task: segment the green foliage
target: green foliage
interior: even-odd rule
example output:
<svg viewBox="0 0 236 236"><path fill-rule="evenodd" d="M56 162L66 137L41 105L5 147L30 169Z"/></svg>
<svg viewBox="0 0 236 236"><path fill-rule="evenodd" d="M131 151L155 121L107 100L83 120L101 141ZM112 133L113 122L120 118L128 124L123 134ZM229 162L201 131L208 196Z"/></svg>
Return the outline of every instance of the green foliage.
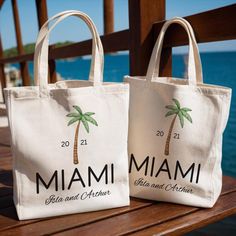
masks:
<svg viewBox="0 0 236 236"><path fill-rule="evenodd" d="M86 112L84 115L90 116L96 114L93 112Z"/></svg>
<svg viewBox="0 0 236 236"><path fill-rule="evenodd" d="M81 115L78 113L70 113L66 115L68 116L66 117L77 117Z"/></svg>
<svg viewBox="0 0 236 236"><path fill-rule="evenodd" d="M89 127L88 123L85 118L86 117L82 116L81 120L87 132L88 134L89 132Z"/></svg>
<svg viewBox="0 0 236 236"><path fill-rule="evenodd" d="M178 115L180 122L182 129L184 125L184 119L182 113L180 112L182 111L178 112Z"/></svg>
<svg viewBox="0 0 236 236"><path fill-rule="evenodd" d="M193 111L191 109L186 107L182 108L181 107L179 101L177 99L173 98L172 100L174 101L175 105L168 105L165 107L171 111L168 111L165 116L166 117L176 114L174 115L178 115L181 127L183 128L184 126L184 118L188 120L191 124L192 123L192 119L190 115L189 116L188 112Z"/></svg>
<svg viewBox="0 0 236 236"><path fill-rule="evenodd" d="M98 126L97 122L96 121L96 120L91 117L87 115L84 115L84 117L86 120L87 121L95 125L96 126Z"/></svg>
<svg viewBox="0 0 236 236"><path fill-rule="evenodd" d="M81 115L82 115L82 111L80 107L75 105L72 107L75 108L77 112Z"/></svg>
<svg viewBox="0 0 236 236"><path fill-rule="evenodd" d="M13 48L6 49L3 53L4 57L10 57L17 56L18 54L18 52L17 47L11 47ZM35 43L30 43L25 45L24 46L24 50L25 54L33 53L35 49ZM74 42L68 41L64 41L66 42L61 42L54 44L55 47L59 47L68 45Z"/></svg>
<svg viewBox="0 0 236 236"><path fill-rule="evenodd" d="M186 111L184 112L193 111L191 109L184 107L185 108L181 108L181 110Z"/></svg>
<svg viewBox="0 0 236 236"><path fill-rule="evenodd" d="M168 111L165 116L166 117L170 116L174 114L178 114L179 111L177 110L170 110L172 111Z"/></svg>
<svg viewBox="0 0 236 236"><path fill-rule="evenodd" d="M176 105L179 110L180 108L180 104L178 100L173 98L172 100L173 100Z"/></svg>
<svg viewBox="0 0 236 236"><path fill-rule="evenodd" d="M86 131L89 133L89 122L94 125L97 126L98 126L97 122L94 118L90 117L96 113L92 112L87 112L83 114L82 109L78 106L74 105L73 108L77 111L67 114L67 117L73 118L68 122L68 126L78 121L81 121L83 125L84 126Z"/></svg>
<svg viewBox="0 0 236 236"><path fill-rule="evenodd" d="M190 115L184 110L181 110L182 115L191 123L192 123L192 119Z"/></svg>
<svg viewBox="0 0 236 236"><path fill-rule="evenodd" d="M78 117L74 117L68 122L68 126L80 120L82 118Z"/></svg>
<svg viewBox="0 0 236 236"><path fill-rule="evenodd" d="M172 110L176 110L178 108L174 105L169 105L167 106L166 107L166 108Z"/></svg>

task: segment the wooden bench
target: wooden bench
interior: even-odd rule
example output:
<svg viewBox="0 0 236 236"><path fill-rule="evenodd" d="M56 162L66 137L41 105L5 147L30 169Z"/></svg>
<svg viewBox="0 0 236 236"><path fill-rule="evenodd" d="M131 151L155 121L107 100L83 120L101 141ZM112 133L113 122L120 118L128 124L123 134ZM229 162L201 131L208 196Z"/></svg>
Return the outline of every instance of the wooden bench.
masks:
<svg viewBox="0 0 236 236"><path fill-rule="evenodd" d="M8 128L0 128L0 235L28 235L50 234L73 235L123 235L127 234L140 235L149 235L182 234L204 226L217 221L235 213L236 213L236 179L224 176L223 181L223 187L221 195L215 206L211 209L204 209L174 204L164 203L144 200L132 198L130 207L125 207L95 212L70 215L46 219L19 221L17 217L12 198L12 169L11 164L12 160L10 150L10 137Z"/></svg>

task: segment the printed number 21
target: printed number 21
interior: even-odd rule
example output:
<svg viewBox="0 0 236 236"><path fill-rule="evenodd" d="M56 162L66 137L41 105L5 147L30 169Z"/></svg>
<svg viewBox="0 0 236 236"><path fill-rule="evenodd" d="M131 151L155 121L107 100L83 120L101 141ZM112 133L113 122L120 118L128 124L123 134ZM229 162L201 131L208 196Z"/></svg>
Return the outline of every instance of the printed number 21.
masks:
<svg viewBox="0 0 236 236"><path fill-rule="evenodd" d="M87 140L85 138L84 140L80 140L80 145L87 145Z"/></svg>
<svg viewBox="0 0 236 236"><path fill-rule="evenodd" d="M172 138L176 139L180 139L180 137L179 133L174 133L174 137Z"/></svg>

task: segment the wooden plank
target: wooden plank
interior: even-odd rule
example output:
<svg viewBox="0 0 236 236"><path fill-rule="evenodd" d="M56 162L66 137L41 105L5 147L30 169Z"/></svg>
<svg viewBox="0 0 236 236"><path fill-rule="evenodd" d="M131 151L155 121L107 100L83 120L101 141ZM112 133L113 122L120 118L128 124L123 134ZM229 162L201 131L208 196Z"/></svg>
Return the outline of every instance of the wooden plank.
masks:
<svg viewBox="0 0 236 236"><path fill-rule="evenodd" d="M50 52L49 59L62 59L66 58L77 57L91 54L92 49L91 45L92 41L90 40L86 40L81 42L55 48L53 48ZM101 37L105 53L112 52L128 50L128 48L129 30L124 30L116 32L115 32ZM0 58L0 64L7 63L12 63L24 61L32 61L33 59L33 54L26 54L24 55L6 58Z"/></svg>
<svg viewBox="0 0 236 236"><path fill-rule="evenodd" d="M2 156L2 154L0 154L0 176L3 170L3 172L6 171L10 171L11 173L12 169L12 157L8 155L12 155L9 153L5 154L7 155ZM1 177L0 180L1 182ZM1 147L0 149L2 149Z"/></svg>
<svg viewBox="0 0 236 236"><path fill-rule="evenodd" d="M19 221L17 215L15 208L16 207L7 207L9 208L0 209L0 234L3 235L15 235L17 234L12 234L11 231L7 232L9 231L1 232L5 230L6 230L11 227L15 227L29 224L38 221L36 220L31 220ZM20 236L20 233L19 234Z"/></svg>
<svg viewBox="0 0 236 236"><path fill-rule="evenodd" d="M8 146L10 147L11 140L10 137L10 131L9 127L1 127L0 130L0 146ZM2 111L1 110L0 108L0 111L1 112L4 112Z"/></svg>
<svg viewBox="0 0 236 236"><path fill-rule="evenodd" d="M122 214L115 217L111 217L107 219L76 228L71 229L57 234L55 235L82 235L93 236L95 231L97 236L104 235L109 235L110 231L114 235L124 235L129 233L133 231L140 230L158 223L161 223L174 218L196 211L196 208L179 205L163 203L157 203L151 206L140 209L140 210Z"/></svg>
<svg viewBox="0 0 236 236"><path fill-rule="evenodd" d="M164 224L159 224L138 232L136 232L133 234L137 236L152 235L182 235L193 230L197 229L202 227L220 220L226 217L236 213L236 192L232 192L220 197L213 209L201 209L191 214L172 220L162 223Z"/></svg>
<svg viewBox="0 0 236 236"><path fill-rule="evenodd" d="M47 8L47 4L46 0L36 0L36 5L38 21L39 30L46 21L47 21L48 17ZM56 64L54 60L52 59L50 60L49 61L49 68L48 79L49 83L55 83L57 81L56 70ZM52 46L49 46L49 53L51 52Z"/></svg>
<svg viewBox="0 0 236 236"><path fill-rule="evenodd" d="M236 39L236 3L228 6L208 11L193 15L184 17L192 26L194 30L196 38L199 43L225 40L229 40ZM180 46L188 44L188 39L186 34L181 26L175 24L170 26L166 33L164 43L164 47L169 47ZM154 24L154 34L157 36L159 34L160 30L164 23L164 22L159 22Z"/></svg>
<svg viewBox="0 0 236 236"><path fill-rule="evenodd" d="M28 61L33 61L33 58L34 54L32 53L29 54L19 55L11 57L0 58L0 64L6 64L10 63L8 64L14 63Z"/></svg>
<svg viewBox="0 0 236 236"><path fill-rule="evenodd" d="M114 32L114 1L112 0L103 0L103 12L104 28L104 35L109 34Z"/></svg>
<svg viewBox="0 0 236 236"><path fill-rule="evenodd" d="M18 13L17 0L12 0L12 6L14 22L16 35L17 47L19 55L20 55L24 54L24 50L22 41L20 25L19 15ZM28 69L28 66L26 62L21 62L20 65L21 74L22 78L23 85L26 86L31 84L30 77Z"/></svg>
<svg viewBox="0 0 236 236"><path fill-rule="evenodd" d="M86 213L69 215L60 217L56 217L42 220L24 221L18 221L14 207L12 207L5 209L0 209L0 231L8 230L6 232L11 235L16 235L22 233L25 235L51 234L59 231L72 228L78 226L88 224L92 222L97 221L108 218L128 212L129 212L144 208L151 205L152 203L151 201L147 201L138 199L133 199L130 206L100 211ZM18 227L22 225L24 227Z"/></svg>
<svg viewBox="0 0 236 236"><path fill-rule="evenodd" d="M130 38L129 36L130 42L129 41L130 49L130 75L145 75L154 43L153 39L153 35L152 24L157 21L165 20L165 0L158 0L160 1L152 0L147 1L145 0L129 0L129 20Z"/></svg>
<svg viewBox="0 0 236 236"><path fill-rule="evenodd" d="M199 208L181 205L165 203L158 203L135 211L130 212L93 223L66 231L61 232L61 235L74 235L72 234L81 235L93 235L95 231L97 235L108 235L112 230L112 234L117 235L126 234L146 228L154 225L163 223L169 220L189 214L199 210ZM234 194L236 191L236 180L232 180L232 178L223 179L229 182L224 188L222 194L231 194L228 192L234 190ZM119 222L119 224L116 223Z"/></svg>

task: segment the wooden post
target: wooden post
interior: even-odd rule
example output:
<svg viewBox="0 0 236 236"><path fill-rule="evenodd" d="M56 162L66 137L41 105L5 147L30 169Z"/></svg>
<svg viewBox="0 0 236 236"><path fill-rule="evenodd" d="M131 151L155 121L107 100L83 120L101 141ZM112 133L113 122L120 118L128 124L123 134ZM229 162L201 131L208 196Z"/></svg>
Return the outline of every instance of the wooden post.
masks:
<svg viewBox="0 0 236 236"><path fill-rule="evenodd" d="M47 4L46 0L36 0L37 15L38 19L38 25L39 29L41 28L43 24L47 21L48 17L47 10ZM56 65L55 60L51 59L50 61L49 59L49 68L48 79L49 83L55 83L57 81L56 70ZM49 53L50 51L51 45L49 48Z"/></svg>
<svg viewBox="0 0 236 236"><path fill-rule="evenodd" d="M145 75L150 58L153 47L156 40L153 35L153 30L152 26L154 22L161 21L165 19L165 0L129 0L129 17L130 39L130 75ZM161 75L163 71L169 75L171 72L171 49L164 49L162 59L164 62L165 70L163 70L163 62L161 65Z"/></svg>
<svg viewBox="0 0 236 236"><path fill-rule="evenodd" d="M115 32L114 31L114 4L113 0L104 0L103 5L104 10L103 8L104 13L103 11L104 25L104 35L111 33Z"/></svg>
<svg viewBox="0 0 236 236"><path fill-rule="evenodd" d="M22 41L20 25L18 10L17 4L17 0L12 0L12 6L14 21L16 36L17 46L19 56L24 54L24 50ZM21 72L22 80L24 86L28 86L31 84L30 79L29 71L28 70L28 66L27 62L21 62L20 64L20 68Z"/></svg>

